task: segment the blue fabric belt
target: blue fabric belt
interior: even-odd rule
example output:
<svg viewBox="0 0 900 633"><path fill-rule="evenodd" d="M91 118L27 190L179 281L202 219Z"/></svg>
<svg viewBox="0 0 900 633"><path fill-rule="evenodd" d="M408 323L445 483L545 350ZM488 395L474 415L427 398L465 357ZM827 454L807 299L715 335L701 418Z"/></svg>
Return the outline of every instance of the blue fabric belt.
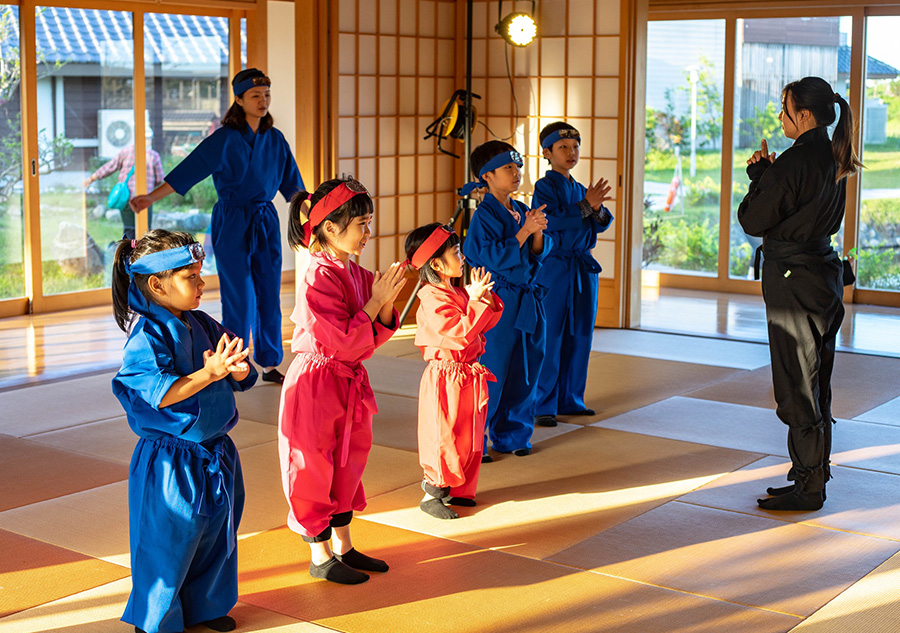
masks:
<svg viewBox="0 0 900 633"><path fill-rule="evenodd" d="M544 287L534 284L518 284L510 282L502 277L497 277L495 284L495 289L508 288L521 292L521 301L514 325L516 329L520 330L523 344L525 383L531 385L527 359L528 349L526 335L535 333L537 327L539 304L547 291Z"/></svg>
<svg viewBox="0 0 900 633"><path fill-rule="evenodd" d="M227 523L227 556L230 557L236 546L236 532L234 522L234 505L229 490L234 486L234 475L222 461L226 448L226 434L218 438L204 442L212 448L208 448L203 444L179 438L159 438L154 441L162 445L186 449L203 459L205 476L193 510L200 516L211 517L217 508L224 506L228 514Z"/></svg>
<svg viewBox="0 0 900 633"><path fill-rule="evenodd" d="M589 275L594 274L598 274L602 269L601 265L593 258L588 250L565 250L553 249L547 256L573 261L578 264L575 273L575 277L577 286L577 290L580 294L589 282ZM567 298L568 306L568 326L570 335L575 336L575 331L574 325L575 319L574 292L569 292Z"/></svg>

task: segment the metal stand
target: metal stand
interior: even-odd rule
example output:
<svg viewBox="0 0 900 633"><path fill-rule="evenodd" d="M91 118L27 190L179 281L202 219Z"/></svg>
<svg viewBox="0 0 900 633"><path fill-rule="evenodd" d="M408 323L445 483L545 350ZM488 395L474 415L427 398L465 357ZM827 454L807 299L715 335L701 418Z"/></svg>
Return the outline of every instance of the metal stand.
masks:
<svg viewBox="0 0 900 633"><path fill-rule="evenodd" d="M464 178L469 178L470 172L471 139L472 123L472 55L473 33L473 0L467 0L466 33L466 62L464 123L463 134L464 151L463 156ZM461 241L465 240L471 218L472 211L476 206L475 201L470 195L458 200L455 211L448 224L453 227L457 220L462 216L462 225L459 233ZM417 293L421 286L422 281L418 280L399 318L399 326L403 324L416 298ZM464 271L464 279L468 283L470 267L466 264Z"/></svg>

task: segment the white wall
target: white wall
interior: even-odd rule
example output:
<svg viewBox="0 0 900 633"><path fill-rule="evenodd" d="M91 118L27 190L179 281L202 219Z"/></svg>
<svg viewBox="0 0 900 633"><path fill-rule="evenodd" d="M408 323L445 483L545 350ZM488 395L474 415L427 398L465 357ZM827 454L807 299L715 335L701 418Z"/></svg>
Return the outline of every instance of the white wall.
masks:
<svg viewBox="0 0 900 633"><path fill-rule="evenodd" d="M296 123L295 111L296 95L294 41L294 3L270 0L268 4L268 68L261 68L272 80L272 101L270 111L275 120L275 125L284 135L296 156ZM282 236L283 270L295 269L296 263L286 239L286 230L288 218L288 204L279 193L274 202L279 215ZM310 181L311 174L302 174L306 187L312 187L316 184Z"/></svg>

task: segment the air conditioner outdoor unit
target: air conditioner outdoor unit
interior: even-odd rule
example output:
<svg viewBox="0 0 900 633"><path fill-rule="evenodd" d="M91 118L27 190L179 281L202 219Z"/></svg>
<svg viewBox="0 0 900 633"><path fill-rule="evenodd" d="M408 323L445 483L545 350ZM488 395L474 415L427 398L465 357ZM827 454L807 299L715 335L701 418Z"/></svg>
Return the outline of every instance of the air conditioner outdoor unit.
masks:
<svg viewBox="0 0 900 633"><path fill-rule="evenodd" d="M134 111L130 109L100 109L98 115L99 157L108 159L112 158L125 147L134 144ZM145 129L149 129L149 113L145 110Z"/></svg>

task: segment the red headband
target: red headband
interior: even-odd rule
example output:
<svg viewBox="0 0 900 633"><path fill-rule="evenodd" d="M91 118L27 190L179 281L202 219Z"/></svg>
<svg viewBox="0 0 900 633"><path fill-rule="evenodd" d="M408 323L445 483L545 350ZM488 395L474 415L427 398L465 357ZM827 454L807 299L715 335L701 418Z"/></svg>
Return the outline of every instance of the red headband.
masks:
<svg viewBox="0 0 900 633"><path fill-rule="evenodd" d="M312 206L308 220L303 226L306 244L309 245L313 231L331 213L354 197L361 194L368 194L366 188L356 180L349 180L341 183Z"/></svg>
<svg viewBox="0 0 900 633"><path fill-rule="evenodd" d="M445 225L439 225L429 236L416 250L409 262L412 267L417 270L421 268L433 257L435 253L455 232L453 228Z"/></svg>

